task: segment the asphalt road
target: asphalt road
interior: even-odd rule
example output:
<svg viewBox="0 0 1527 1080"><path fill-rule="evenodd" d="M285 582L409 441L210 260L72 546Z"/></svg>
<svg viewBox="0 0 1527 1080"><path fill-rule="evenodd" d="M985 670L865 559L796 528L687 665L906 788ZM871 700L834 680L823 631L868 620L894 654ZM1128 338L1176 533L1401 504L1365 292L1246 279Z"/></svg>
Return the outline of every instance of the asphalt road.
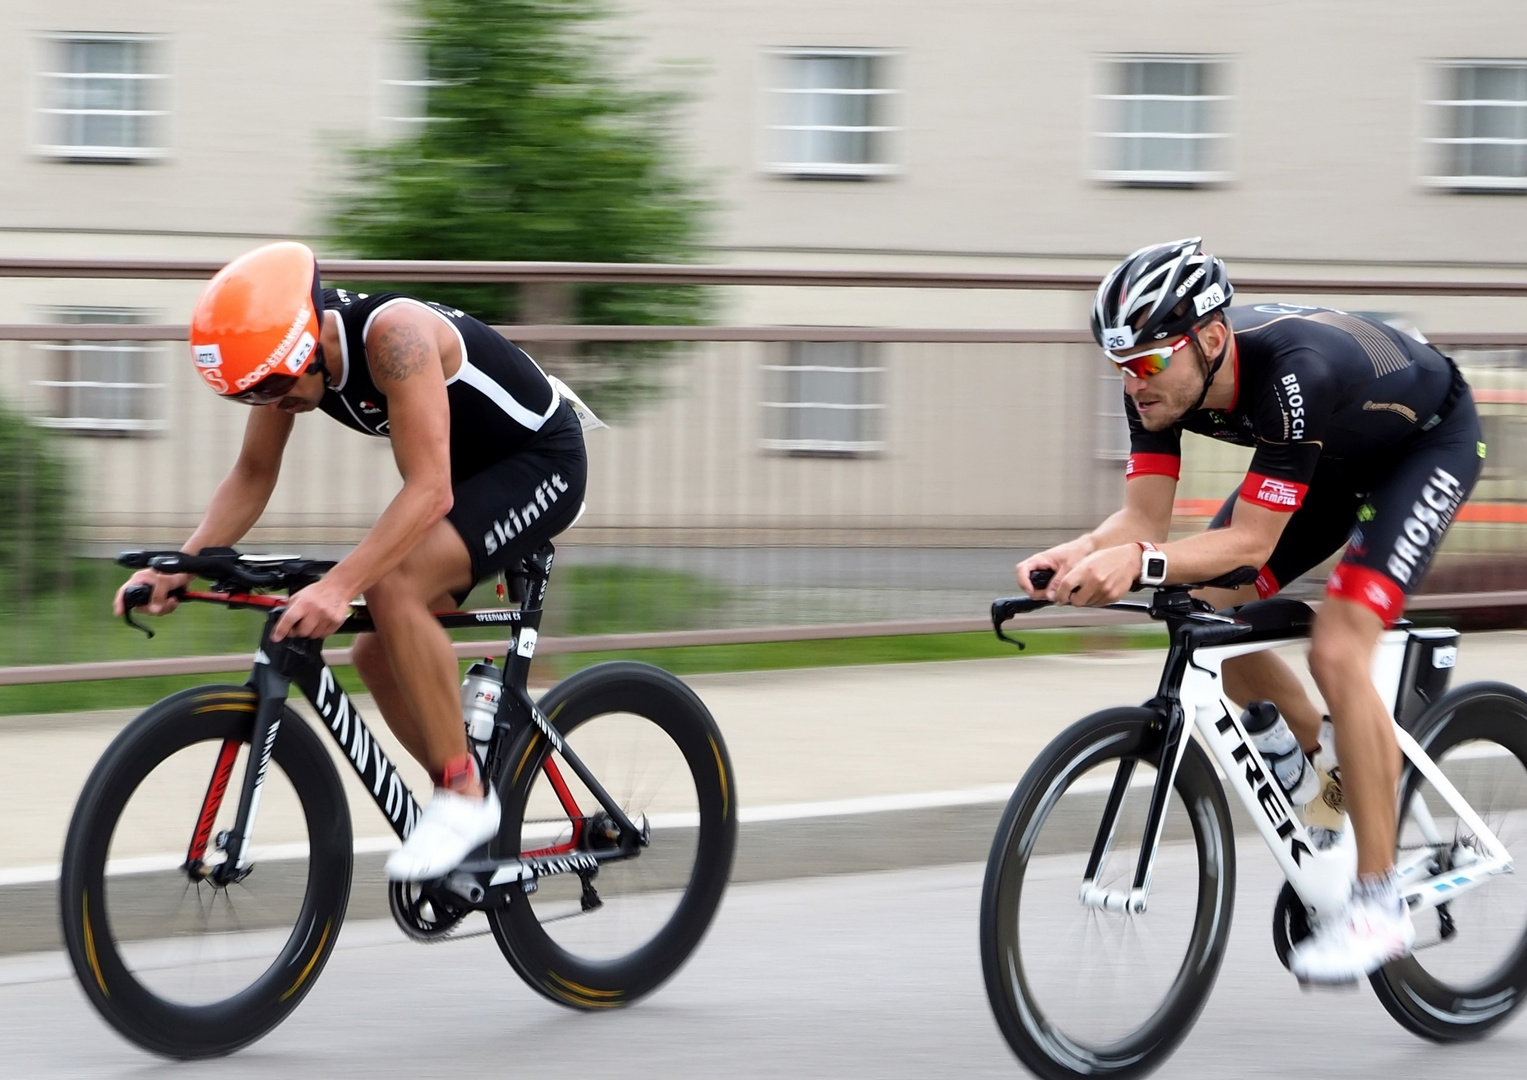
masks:
<svg viewBox="0 0 1527 1080"><path fill-rule="evenodd" d="M257 1044L226 1060L186 1065L161 1062L120 1041L91 1011L55 953L0 960L0 1073L8 1077L216 1077L522 1075L671 1080L795 1076L850 1078L1006 1077L1025 1075L995 1029L985 998L975 940L981 866L955 866L737 884L694 961L669 985L631 1010L595 1015L575 1014L540 999L519 983L487 936L424 947L403 941L389 923L358 921L349 924L318 986L286 1023ZM1390 1020L1367 989L1305 993L1277 964L1267 933L1276 873L1265 852L1242 843L1236 924L1217 988L1195 1029L1159 1075L1165 1077L1446 1075L1455 1080L1520 1076L1527 1053L1527 1022L1521 1015L1482 1043L1441 1048L1413 1038Z"/></svg>

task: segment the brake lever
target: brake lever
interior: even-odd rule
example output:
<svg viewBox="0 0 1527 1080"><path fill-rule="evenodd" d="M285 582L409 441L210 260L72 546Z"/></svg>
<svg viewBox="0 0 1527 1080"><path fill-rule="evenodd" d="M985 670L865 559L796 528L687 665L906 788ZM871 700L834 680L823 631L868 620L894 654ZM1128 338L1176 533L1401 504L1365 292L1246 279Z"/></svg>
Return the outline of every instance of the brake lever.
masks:
<svg viewBox="0 0 1527 1080"><path fill-rule="evenodd" d="M124 620L129 627L142 632L151 640L156 633L149 627L134 620L132 613L135 607L145 606L153 597L153 586L141 584L125 590L123 595L124 613Z"/></svg>
<svg viewBox="0 0 1527 1080"><path fill-rule="evenodd" d="M153 585L141 584L128 588L123 595L124 612L123 619L129 627L142 632L151 640L156 632L146 625L135 621L132 614L135 608L145 606L153 598ZM185 589L176 589L169 592L171 597L179 598L184 596Z"/></svg>

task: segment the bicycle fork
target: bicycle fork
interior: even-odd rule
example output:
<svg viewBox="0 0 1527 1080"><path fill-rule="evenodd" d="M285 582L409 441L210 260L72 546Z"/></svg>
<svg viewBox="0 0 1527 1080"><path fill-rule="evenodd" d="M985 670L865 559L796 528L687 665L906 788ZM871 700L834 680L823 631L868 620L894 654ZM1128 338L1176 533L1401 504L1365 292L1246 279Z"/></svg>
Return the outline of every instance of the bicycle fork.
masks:
<svg viewBox="0 0 1527 1080"><path fill-rule="evenodd" d="M1129 892L1099 888L1095 881L1112 846L1119 816L1139 758L1122 758L1119 763L1080 888L1079 897L1084 907L1117 913L1143 914L1146 909L1150 882L1163 829L1169 800L1189 739L1181 689L1196 643L1193 632L1186 626L1173 627L1168 655L1156 696L1145 705L1160 717L1160 762L1148 809L1141 846Z"/></svg>
<svg viewBox="0 0 1527 1080"><path fill-rule="evenodd" d="M1096 879L1113 844L1120 812L1134 775L1138 758L1121 758L1112 784L1079 891L1080 900L1085 907L1116 913L1142 914L1146 911L1149 888L1156 855L1164 828L1167 805L1187 743L1186 722L1181 702L1174 697L1163 703L1161 764L1153 787L1140 849L1131 886L1128 892L1098 888Z"/></svg>
<svg viewBox="0 0 1527 1080"><path fill-rule="evenodd" d="M266 659L262 641L262 649L248 682L256 694L255 716L249 744L250 752L240 786L238 810L232 828L216 839L216 846L228 856L209 872L205 870L205 857L215 821L227 792L240 743L232 739L223 741L194 830L183 869L194 877L209 878L218 886L234 885L250 873L249 846L275 742L279 731L289 680L275 671Z"/></svg>

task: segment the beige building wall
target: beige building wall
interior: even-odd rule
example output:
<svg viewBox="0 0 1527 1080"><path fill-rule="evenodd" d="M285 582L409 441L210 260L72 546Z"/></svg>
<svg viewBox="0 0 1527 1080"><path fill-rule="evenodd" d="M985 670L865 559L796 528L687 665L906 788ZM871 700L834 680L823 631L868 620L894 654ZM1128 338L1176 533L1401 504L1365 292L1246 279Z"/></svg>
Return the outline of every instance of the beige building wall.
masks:
<svg viewBox="0 0 1527 1080"><path fill-rule="evenodd" d="M610 32L625 36L617 54L643 84L678 88L688 96L675 121L687 162L715 195L715 260L795 265L952 267L1098 274L1134 246L1200 232L1236 273L1311 278L1354 276L1526 278L1527 197L1443 192L1425 185L1438 59L1527 57L1527 6L1511 3L1350 0L1342 5L1016 0L923 4L902 0L629 0ZM14 0L0 7L0 91L13 107L0 113L0 255L228 257L270 237L317 235L327 201L341 191L342 148L384 136L402 17L392 0L220 5L182 0ZM974 542L997 531L1075 529L1097 520L1117 497L1119 464L1098 456L1101 361L1088 348L886 345L886 449L865 458L788 457L760 448L762 368L771 345L698 346L671 364L672 393L590 440L595 472L584 542L769 535L786 542L897 536L908 542ZM68 439L90 486L84 512L92 538L172 539L184 533L236 453L242 415L202 393L175 345L162 355L164 429L146 437ZM1097 180L1106 56L1152 52L1220 55L1228 73L1228 178L1207 188L1128 188ZM891 95L890 174L873 180L797 180L767 171L777 49L868 48L886 51ZM154 36L163 65L164 155L142 164L76 163L40 153L49 34L123 32ZM725 291L720 318L740 323L1084 328L1089 298L1084 293L747 288ZM313 419L299 426L281 488L261 526L264 539L353 541L396 488L386 446ZM199 283L8 280L0 288L0 322L47 321L59 305L127 306L152 322L183 322ZM1342 308L1405 314L1432 331L1525 329L1521 301L1342 296ZM37 349L0 343L0 393L36 406Z"/></svg>

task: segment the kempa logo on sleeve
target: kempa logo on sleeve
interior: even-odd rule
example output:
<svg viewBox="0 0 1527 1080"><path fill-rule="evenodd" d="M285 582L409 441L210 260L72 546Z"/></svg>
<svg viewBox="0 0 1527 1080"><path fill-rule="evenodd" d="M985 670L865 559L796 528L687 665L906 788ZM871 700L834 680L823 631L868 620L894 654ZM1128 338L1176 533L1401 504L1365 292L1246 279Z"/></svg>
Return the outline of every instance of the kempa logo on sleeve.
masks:
<svg viewBox="0 0 1527 1080"><path fill-rule="evenodd" d="M1269 505L1293 508L1298 507L1300 492L1298 486L1272 478L1264 478L1255 495L1255 500Z"/></svg>

